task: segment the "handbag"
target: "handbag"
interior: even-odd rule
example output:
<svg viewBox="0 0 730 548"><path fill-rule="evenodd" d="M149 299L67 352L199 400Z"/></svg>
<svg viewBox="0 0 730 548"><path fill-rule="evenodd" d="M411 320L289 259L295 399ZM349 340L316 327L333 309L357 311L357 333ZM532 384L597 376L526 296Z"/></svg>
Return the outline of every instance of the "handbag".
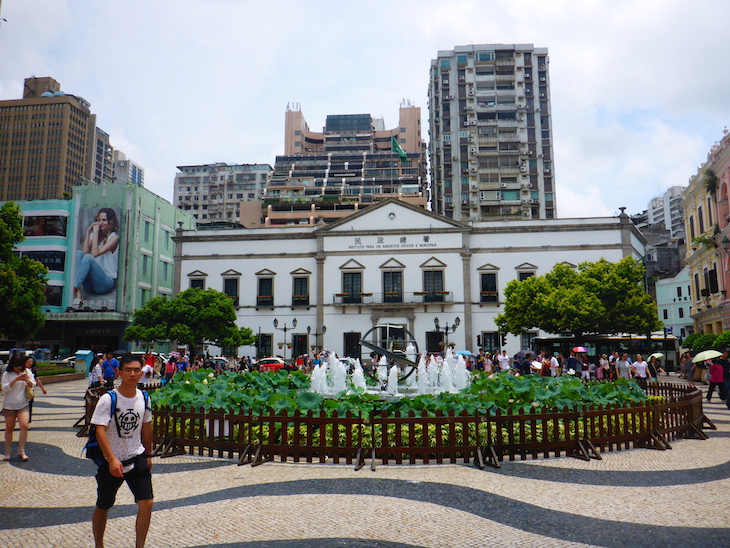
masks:
<svg viewBox="0 0 730 548"><path fill-rule="evenodd" d="M26 384L25 391L25 395L28 401L33 401L34 397L34 393L33 388L27 385Z"/></svg>

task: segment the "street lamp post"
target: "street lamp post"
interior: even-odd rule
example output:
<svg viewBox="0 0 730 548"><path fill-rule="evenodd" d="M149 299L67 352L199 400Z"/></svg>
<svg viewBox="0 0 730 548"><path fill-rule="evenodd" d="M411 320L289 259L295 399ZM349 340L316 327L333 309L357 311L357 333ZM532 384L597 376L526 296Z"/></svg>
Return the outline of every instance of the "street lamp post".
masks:
<svg viewBox="0 0 730 548"><path fill-rule="evenodd" d="M326 332L327 328L323 324L322 328L322 332L320 333L315 331L313 334L315 337L315 343L314 345L317 350L320 347L318 339L320 335L323 336ZM307 330L308 335L312 334L311 331L311 327L309 326L308 325Z"/></svg>
<svg viewBox="0 0 730 548"><path fill-rule="evenodd" d="M275 318L273 321L273 324L276 329L284 332L284 359L286 359L287 332L297 327L297 321L295 317L292 321L292 326L288 328L286 322L284 323L284 327L278 327L278 319Z"/></svg>
<svg viewBox="0 0 730 548"><path fill-rule="evenodd" d="M442 343L444 350L448 344L448 335L451 330L452 334L460 324L460 318L456 317L453 324L449 327L448 321L442 330L437 316L434 320L434 324L437 332L444 332L444 339L442 339Z"/></svg>

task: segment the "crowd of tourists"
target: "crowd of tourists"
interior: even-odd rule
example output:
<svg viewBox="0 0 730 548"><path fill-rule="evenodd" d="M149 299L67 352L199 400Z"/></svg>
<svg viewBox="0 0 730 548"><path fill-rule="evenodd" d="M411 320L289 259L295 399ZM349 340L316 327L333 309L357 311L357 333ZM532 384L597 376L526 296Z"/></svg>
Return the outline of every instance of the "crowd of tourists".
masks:
<svg viewBox="0 0 730 548"><path fill-rule="evenodd" d="M628 353L615 351L609 355L602 354L596 358L589 356L587 352L571 351L566 355L560 352L554 354L546 351L535 354L529 351L523 351L510 358L505 350L500 353L491 354L482 350L476 358L477 369L489 372L507 372L517 375L537 375L545 377L559 377L563 375L573 376L586 380L594 379L605 380L614 380L620 378L656 381L660 374L665 374L657 355L648 356L648 362L640 353L630 357Z"/></svg>

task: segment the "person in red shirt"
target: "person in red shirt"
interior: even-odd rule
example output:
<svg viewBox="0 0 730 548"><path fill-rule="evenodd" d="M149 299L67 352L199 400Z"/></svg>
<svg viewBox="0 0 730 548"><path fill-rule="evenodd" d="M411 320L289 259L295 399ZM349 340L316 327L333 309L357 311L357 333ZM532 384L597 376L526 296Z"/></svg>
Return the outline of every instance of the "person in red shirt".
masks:
<svg viewBox="0 0 730 548"><path fill-rule="evenodd" d="M718 388L718 392L720 392L720 387L724 381L723 377L724 373L723 366L716 361L712 361L712 362L709 368L710 377L710 381L706 399L709 404L710 402L716 386Z"/></svg>

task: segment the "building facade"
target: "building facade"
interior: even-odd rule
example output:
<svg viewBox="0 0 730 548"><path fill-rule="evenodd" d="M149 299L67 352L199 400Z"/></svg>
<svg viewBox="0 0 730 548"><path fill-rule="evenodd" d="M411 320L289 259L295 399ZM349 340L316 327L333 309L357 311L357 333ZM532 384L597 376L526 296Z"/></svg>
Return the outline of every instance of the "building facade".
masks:
<svg viewBox="0 0 730 548"><path fill-rule="evenodd" d="M425 145L422 139L420 109L405 101L399 108L399 122L397 127L386 130L384 121L367 114L329 115L321 132L311 131L300 109L288 107L285 118L285 154L276 157L274 171L264 199L264 225L277 225L314 224L320 221L329 222L351 214L377 201L389 198L397 198L422 207L427 205Z"/></svg>
<svg viewBox="0 0 730 548"><path fill-rule="evenodd" d="M687 241L686 261L691 282L692 316L695 326L695 332L719 334L730 328L730 315L727 311L728 255L730 230L726 216L730 213L728 206L728 189L730 185L730 138L726 132L723 139L712 148L706 161L698 167L697 173L690 178L689 185L685 191L682 205L685 213L685 230Z"/></svg>
<svg viewBox="0 0 730 548"><path fill-rule="evenodd" d="M433 211L460 221L546 219L556 218L556 211L548 50L528 44L486 44L482 45L458 46L452 50L439 51L437 58L431 61L428 91L432 204Z"/></svg>
<svg viewBox="0 0 730 548"><path fill-rule="evenodd" d="M38 78L32 77L25 79L23 99L0 101L0 201L48 199L61 199L70 193L73 186L90 177L90 167L89 158L93 156L96 139L95 119L90 112L90 104L79 96L63 93L57 81L50 77Z"/></svg>
<svg viewBox="0 0 730 548"><path fill-rule="evenodd" d="M178 166L179 173L175 175L173 204L192 215L198 224L207 224L221 222L240 223L242 208L244 212L244 219L251 208L247 205L252 203L254 211L260 212L262 198L272 172L271 166L267 164L237 164L216 163L209 164ZM260 219L260 213L255 219Z"/></svg>
<svg viewBox="0 0 730 548"><path fill-rule="evenodd" d="M717 218L719 232L716 236L717 248L719 255L719 287L722 300L722 323L723 331L730 330L730 303L727 292L730 287L730 132L725 128L722 139L713 146L709 154L706 166L710 187L714 187L717 200Z"/></svg>
<svg viewBox="0 0 730 548"><path fill-rule="evenodd" d="M509 281L550 271L557 263L577 264L604 258L613 262L627 256L642 258L644 239L627 216L591 219L560 219L533 221L462 223L392 198L327 225L225 230L177 231L175 292L194 287L218 289L236 301L238 322L259 334L260 347L238 349L244 354L286 354L287 359L321 345L342 355L360 355L359 339L378 325L389 324L413 334L421 351L436 351L445 334L435 328L436 317L442 326L460 319L459 327L448 338L460 349L477 351L477 335L483 347L493 352L501 347L494 318L503 310L503 290ZM512 354L527 346L538 331L530 331L518 337L507 336L506 349ZM274 328L274 324L292 326L296 318L296 327L287 333Z"/></svg>
<svg viewBox="0 0 730 548"><path fill-rule="evenodd" d="M658 224L671 231L671 237L676 240L684 240L685 235L684 218L684 211L682 207L683 194L686 188L682 186L672 186L661 196L657 196L650 201L647 210L647 225L653 225Z"/></svg>
<svg viewBox="0 0 730 548"><path fill-rule="evenodd" d="M694 332L694 323L690 315L692 305L691 294L691 284L689 270L686 266L674 276L661 279L656 282L656 299L659 317L663 323L667 334L672 334L678 338L683 339Z"/></svg>
<svg viewBox="0 0 730 548"><path fill-rule="evenodd" d="M112 179L115 184L133 184L139 186L144 186L144 169L138 164L131 159L127 158L125 154L118 150L113 150L113 177Z"/></svg>
<svg viewBox="0 0 730 548"><path fill-rule="evenodd" d="M177 227L191 229L195 227L193 218L160 197L136 185L123 185L107 183L73 187L73 198L69 200L47 200L19 201L26 239L15 248L18 253L30 256L46 265L50 270L45 304L46 324L36 336L35 346L50 348L54 355L71 353L78 349L112 351L130 346L121 340L124 329L131 323L133 312L155 296L173 296L175 242L173 238ZM104 262L99 263L112 282L104 288L90 277L80 278L84 253L83 244L91 225L103 215L119 243ZM82 296L75 302L77 282ZM29 341L16 341L21 346L26 346Z"/></svg>

